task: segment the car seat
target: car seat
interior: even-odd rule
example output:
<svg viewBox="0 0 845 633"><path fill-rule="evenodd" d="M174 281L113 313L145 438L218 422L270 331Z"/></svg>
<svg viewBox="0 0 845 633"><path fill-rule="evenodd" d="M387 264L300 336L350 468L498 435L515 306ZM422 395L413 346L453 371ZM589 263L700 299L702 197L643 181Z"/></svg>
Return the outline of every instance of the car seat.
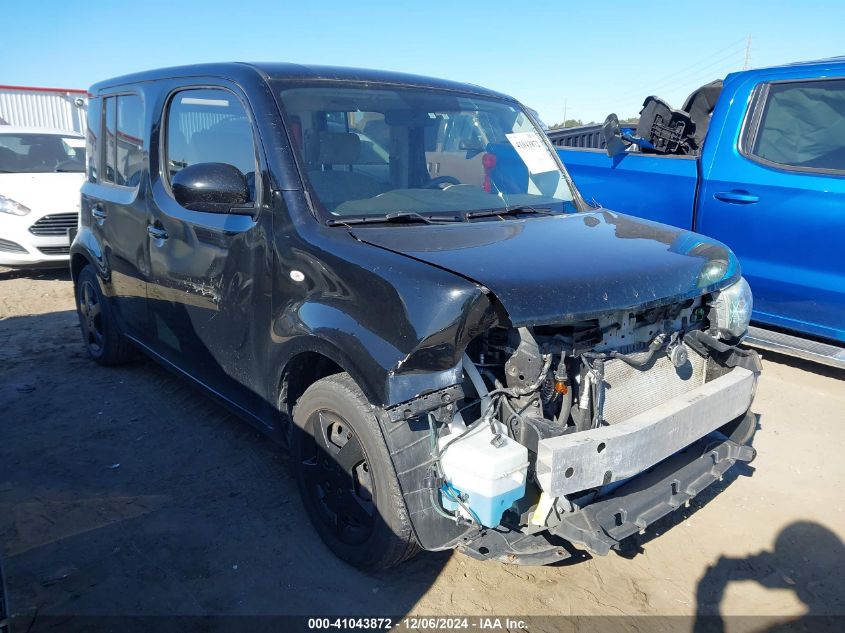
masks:
<svg viewBox="0 0 845 633"><path fill-rule="evenodd" d="M19 167L20 160L18 154L12 150L5 147L0 147L0 172L17 172Z"/></svg>
<svg viewBox="0 0 845 633"><path fill-rule="evenodd" d="M63 152L59 143L38 143L30 145L27 163L34 168L44 167L52 171L60 162L68 160L68 156Z"/></svg>
<svg viewBox="0 0 845 633"><path fill-rule="evenodd" d="M696 149L702 146L714 110L723 87L723 80L715 80L699 88L689 95L683 105L682 110L688 114L695 126L693 141Z"/></svg>
<svg viewBox="0 0 845 633"><path fill-rule="evenodd" d="M242 117L232 117L219 122L211 127L193 134L188 145L189 163L193 164L197 162L217 162L233 165L246 175L255 171L255 151L252 141L252 132L251 127L247 119Z"/></svg>
<svg viewBox="0 0 845 633"><path fill-rule="evenodd" d="M348 168L360 161L361 141L356 133L320 131L317 137L316 165L308 171L307 175L319 199L328 210L332 211L340 204L347 201L371 198L385 191L385 187L374 178ZM347 166L346 170L341 166Z"/></svg>
<svg viewBox="0 0 845 633"><path fill-rule="evenodd" d="M641 151L648 153L673 154L692 154L695 148L691 142L695 132L695 125L689 115L685 111L674 110L663 100L655 96L649 96L644 100L636 132L637 136L649 142L650 146L642 146Z"/></svg>

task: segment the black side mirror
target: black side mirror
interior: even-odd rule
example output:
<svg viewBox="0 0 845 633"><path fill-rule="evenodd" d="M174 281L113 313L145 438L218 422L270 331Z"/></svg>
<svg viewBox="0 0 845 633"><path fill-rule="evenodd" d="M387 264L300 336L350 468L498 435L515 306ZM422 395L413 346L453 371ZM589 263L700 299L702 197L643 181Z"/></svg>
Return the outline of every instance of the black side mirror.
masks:
<svg viewBox="0 0 845 633"><path fill-rule="evenodd" d="M601 132L606 144L607 155L611 157L624 153L627 147L626 143L623 141L618 118L615 113L608 115L603 124Z"/></svg>
<svg viewBox="0 0 845 633"><path fill-rule="evenodd" d="M174 197L181 206L191 210L219 213L252 213L252 208L244 208L249 204L250 192L247 180L243 173L234 166L224 163L198 163L179 170L172 178L171 185Z"/></svg>

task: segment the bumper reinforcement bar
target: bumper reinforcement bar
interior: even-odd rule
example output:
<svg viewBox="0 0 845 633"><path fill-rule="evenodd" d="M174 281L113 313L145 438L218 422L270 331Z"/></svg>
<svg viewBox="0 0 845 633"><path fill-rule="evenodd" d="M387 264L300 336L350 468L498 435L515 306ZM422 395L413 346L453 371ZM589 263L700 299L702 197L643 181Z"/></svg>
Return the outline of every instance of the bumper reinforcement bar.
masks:
<svg viewBox="0 0 845 633"><path fill-rule="evenodd" d="M735 367L729 372L623 422L586 431L541 440L538 445L537 462L537 478L543 490L554 497L597 488L633 477L665 459L702 437L742 415L748 410L755 390L757 373L743 367Z"/></svg>

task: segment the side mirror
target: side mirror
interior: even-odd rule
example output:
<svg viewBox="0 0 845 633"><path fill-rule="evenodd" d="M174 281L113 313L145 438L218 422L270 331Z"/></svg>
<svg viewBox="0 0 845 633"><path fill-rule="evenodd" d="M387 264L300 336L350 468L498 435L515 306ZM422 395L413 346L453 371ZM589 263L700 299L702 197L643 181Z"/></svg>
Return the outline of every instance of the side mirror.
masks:
<svg viewBox="0 0 845 633"><path fill-rule="evenodd" d="M617 115L613 113L608 115L603 124L601 132L606 144L606 148L608 156L613 157L626 151L627 146L623 140Z"/></svg>
<svg viewBox="0 0 845 633"><path fill-rule="evenodd" d="M172 178L171 185L174 197L181 206L191 210L219 213L251 213L251 209L243 208L249 204L250 192L247 180L243 173L234 166L224 163L199 163L182 168Z"/></svg>

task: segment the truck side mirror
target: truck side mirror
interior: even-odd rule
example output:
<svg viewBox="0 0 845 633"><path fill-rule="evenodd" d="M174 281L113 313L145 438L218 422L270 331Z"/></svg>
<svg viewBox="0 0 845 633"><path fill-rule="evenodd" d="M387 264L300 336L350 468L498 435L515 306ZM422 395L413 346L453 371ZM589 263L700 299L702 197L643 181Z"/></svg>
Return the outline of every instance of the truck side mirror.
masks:
<svg viewBox="0 0 845 633"><path fill-rule="evenodd" d="M602 135L606 144L606 149L608 156L613 157L626 152L627 144L623 141L618 118L615 113L611 113L605 120L602 126Z"/></svg>
<svg viewBox="0 0 845 633"><path fill-rule="evenodd" d="M181 206L191 210L219 213L241 213L252 212L247 207L250 203L250 193L247 179L241 171L232 165L224 163L198 163L181 169L172 177L171 184L174 197Z"/></svg>

